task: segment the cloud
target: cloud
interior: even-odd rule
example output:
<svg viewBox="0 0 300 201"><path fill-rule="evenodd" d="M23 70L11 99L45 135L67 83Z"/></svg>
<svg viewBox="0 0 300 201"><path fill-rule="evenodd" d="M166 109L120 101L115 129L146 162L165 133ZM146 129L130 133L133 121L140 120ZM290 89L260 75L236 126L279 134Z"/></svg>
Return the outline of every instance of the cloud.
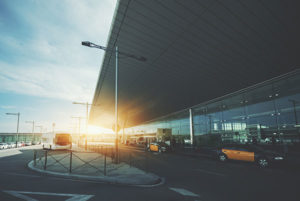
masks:
<svg viewBox="0 0 300 201"><path fill-rule="evenodd" d="M10 31L26 33L22 35L0 31L0 52L8 56L0 61L0 92L11 92L36 96L55 98L69 100L91 100L96 84L103 53L95 49L89 49L80 45L81 40L89 40L105 46L116 1L106 0L107 1L89 0L85 1L77 0L54 0L52 1L20 1L18 6L12 1L9 10L22 26ZM2 18L0 29L6 29L1 25L10 23L8 18L4 23Z"/></svg>
<svg viewBox="0 0 300 201"><path fill-rule="evenodd" d="M25 94L29 95L45 97L62 99L71 100L86 100L91 97L96 82L97 76L96 77L93 68L88 68L84 70L80 67L76 66L53 65L43 64L43 70L40 70L39 62L35 65L31 66L21 66L16 67L15 65L12 66L8 64L0 62L0 83L2 83L0 86L0 92L12 92L20 94Z"/></svg>
<svg viewBox="0 0 300 201"><path fill-rule="evenodd" d="M0 108L3 109L12 109L16 108L16 106L6 105L1 105Z"/></svg>

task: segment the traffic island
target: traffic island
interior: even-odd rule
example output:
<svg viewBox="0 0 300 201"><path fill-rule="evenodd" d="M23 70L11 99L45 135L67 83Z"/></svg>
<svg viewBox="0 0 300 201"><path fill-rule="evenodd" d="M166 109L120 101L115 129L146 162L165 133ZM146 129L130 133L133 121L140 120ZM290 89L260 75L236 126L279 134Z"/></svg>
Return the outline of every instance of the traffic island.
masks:
<svg viewBox="0 0 300 201"><path fill-rule="evenodd" d="M28 163L28 167L32 170L44 174L60 177L73 179L94 181L120 185L149 186L155 186L163 183L163 179L156 175L145 171L124 162L116 163L114 162L112 157L108 157L107 155L93 152L64 151L38 150L34 150L34 160Z"/></svg>

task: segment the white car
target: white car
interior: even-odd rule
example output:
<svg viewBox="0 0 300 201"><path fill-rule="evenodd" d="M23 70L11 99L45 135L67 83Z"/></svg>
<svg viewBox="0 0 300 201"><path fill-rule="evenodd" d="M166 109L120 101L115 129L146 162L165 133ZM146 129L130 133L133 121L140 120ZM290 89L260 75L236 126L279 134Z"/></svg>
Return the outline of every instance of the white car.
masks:
<svg viewBox="0 0 300 201"><path fill-rule="evenodd" d="M16 143L15 142L11 142L10 144L10 148L15 148L16 147Z"/></svg>
<svg viewBox="0 0 300 201"><path fill-rule="evenodd" d="M31 146L32 144L32 142L25 142L25 146Z"/></svg>
<svg viewBox="0 0 300 201"><path fill-rule="evenodd" d="M5 149L8 149L9 147L8 143L4 143Z"/></svg>
<svg viewBox="0 0 300 201"><path fill-rule="evenodd" d="M8 147L9 146L5 143L0 143L0 149L7 149Z"/></svg>

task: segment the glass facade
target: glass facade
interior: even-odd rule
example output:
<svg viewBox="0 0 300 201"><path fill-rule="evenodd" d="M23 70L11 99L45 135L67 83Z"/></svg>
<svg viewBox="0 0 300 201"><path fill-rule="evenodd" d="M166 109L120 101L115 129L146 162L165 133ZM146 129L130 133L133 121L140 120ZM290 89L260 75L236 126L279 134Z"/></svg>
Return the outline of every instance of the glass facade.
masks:
<svg viewBox="0 0 300 201"><path fill-rule="evenodd" d="M0 133L0 142L10 143L12 142L16 142L18 138L18 141L21 142L40 142L41 140L41 135L40 133L36 133L33 135L30 133L19 133L18 137L16 133L12 134L13 133Z"/></svg>
<svg viewBox="0 0 300 201"><path fill-rule="evenodd" d="M158 129L172 129L172 139L177 144L185 146L192 143L193 147L197 148L206 147L214 147L222 144L235 143L279 144L300 145L300 72L296 71L237 92L196 106L192 107L192 118L193 140L191 140L190 121L190 114L188 109L145 123L145 124L125 129L126 136L141 134L155 134Z"/></svg>

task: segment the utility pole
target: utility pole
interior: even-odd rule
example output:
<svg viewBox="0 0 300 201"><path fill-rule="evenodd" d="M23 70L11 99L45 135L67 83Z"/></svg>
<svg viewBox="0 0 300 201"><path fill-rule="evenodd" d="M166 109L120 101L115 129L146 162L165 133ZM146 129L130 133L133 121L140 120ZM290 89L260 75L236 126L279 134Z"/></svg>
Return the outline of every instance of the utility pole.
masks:
<svg viewBox="0 0 300 201"><path fill-rule="evenodd" d="M89 106L91 105L93 105L87 102L86 103L80 102L73 102L73 104L85 105L86 107L86 115L85 128L85 132L86 136L85 141L85 147L87 147L87 142L88 128L88 114Z"/></svg>
<svg viewBox="0 0 300 201"><path fill-rule="evenodd" d="M6 113L6 115L14 115L18 116L17 123L17 136L16 143L16 147L18 147L19 132L19 124L20 112L16 113Z"/></svg>
<svg viewBox="0 0 300 201"><path fill-rule="evenodd" d="M121 52L118 50L118 46L115 47L115 50L111 50L106 47L98 45L95 44L88 41L84 41L81 43L84 47L85 46L93 48L96 48L109 52L115 53L115 124L114 128L116 137L115 144L116 142L115 148L116 146L116 162L118 163L119 154L118 147L118 128L119 130L118 121L118 58L119 54L139 61L145 62L147 59L144 57L126 53L125 52Z"/></svg>
<svg viewBox="0 0 300 201"><path fill-rule="evenodd" d="M31 142L33 145L34 139L34 132L35 122L33 121L27 121L24 123L31 123L32 125L32 138Z"/></svg>
<svg viewBox="0 0 300 201"><path fill-rule="evenodd" d="M115 130L116 140L115 144L116 150L116 160L117 164L119 160L118 145L118 139L119 141L118 136L118 46L116 46L115 57L116 57L115 66L116 64L115 69Z"/></svg>
<svg viewBox="0 0 300 201"><path fill-rule="evenodd" d="M52 133L54 133L55 123L52 123Z"/></svg>
<svg viewBox="0 0 300 201"><path fill-rule="evenodd" d="M81 119L84 119L84 117L76 117L72 116L71 118L78 119L78 134L80 138L81 128L80 127L81 123ZM87 137L85 134L85 150L87 150Z"/></svg>
<svg viewBox="0 0 300 201"><path fill-rule="evenodd" d="M43 130L43 126L42 125L38 125L34 127L39 128L40 128L40 132L42 136Z"/></svg>

